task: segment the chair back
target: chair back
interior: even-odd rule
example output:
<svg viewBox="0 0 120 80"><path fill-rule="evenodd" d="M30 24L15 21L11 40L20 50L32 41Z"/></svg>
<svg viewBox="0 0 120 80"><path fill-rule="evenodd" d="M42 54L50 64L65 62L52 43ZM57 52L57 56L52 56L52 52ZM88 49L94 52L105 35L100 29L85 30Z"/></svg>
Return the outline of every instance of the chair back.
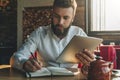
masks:
<svg viewBox="0 0 120 80"><path fill-rule="evenodd" d="M114 47L110 45L102 45L104 46L100 46L100 56L104 57L103 58L103 60L108 61L109 61L113 62L114 68L115 70L117 66L116 61L117 57L116 56L116 51Z"/></svg>

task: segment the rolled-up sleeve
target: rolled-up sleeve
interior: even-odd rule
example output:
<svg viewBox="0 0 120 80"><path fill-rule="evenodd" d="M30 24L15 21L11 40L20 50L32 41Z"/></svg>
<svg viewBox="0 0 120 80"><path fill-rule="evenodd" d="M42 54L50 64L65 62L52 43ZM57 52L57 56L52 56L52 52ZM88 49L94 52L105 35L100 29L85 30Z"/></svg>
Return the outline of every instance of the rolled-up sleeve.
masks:
<svg viewBox="0 0 120 80"><path fill-rule="evenodd" d="M37 36L36 31L34 31L27 40L18 51L14 53L12 57L14 58L14 62L13 67L14 67L21 70L23 69L23 65L25 61L26 63L26 59L27 61L31 55L30 53L34 53L37 48L37 40L36 42L37 39L36 34Z"/></svg>

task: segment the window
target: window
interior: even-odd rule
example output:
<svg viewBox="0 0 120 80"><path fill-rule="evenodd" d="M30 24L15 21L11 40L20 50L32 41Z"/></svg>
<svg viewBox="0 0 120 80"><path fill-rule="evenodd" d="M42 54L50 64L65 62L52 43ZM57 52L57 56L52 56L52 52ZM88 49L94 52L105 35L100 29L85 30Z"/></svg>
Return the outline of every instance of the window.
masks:
<svg viewBox="0 0 120 80"><path fill-rule="evenodd" d="M87 1L91 1L87 3L91 5L87 6L89 7L89 15L88 13L89 17L89 31L93 32L95 31L99 31L101 32L104 31L102 32L107 31L105 32L109 31L113 31L116 32L118 31L119 33L120 29L120 9L119 11L120 5L120 0L89 0Z"/></svg>

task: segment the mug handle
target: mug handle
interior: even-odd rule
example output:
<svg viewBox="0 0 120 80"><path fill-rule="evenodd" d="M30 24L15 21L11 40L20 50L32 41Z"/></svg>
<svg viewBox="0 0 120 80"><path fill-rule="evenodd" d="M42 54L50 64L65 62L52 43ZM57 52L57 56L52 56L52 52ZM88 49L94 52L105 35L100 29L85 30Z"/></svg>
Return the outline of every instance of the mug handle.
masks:
<svg viewBox="0 0 120 80"><path fill-rule="evenodd" d="M89 67L88 65L82 65L81 70L82 74L86 76L88 75L88 71Z"/></svg>

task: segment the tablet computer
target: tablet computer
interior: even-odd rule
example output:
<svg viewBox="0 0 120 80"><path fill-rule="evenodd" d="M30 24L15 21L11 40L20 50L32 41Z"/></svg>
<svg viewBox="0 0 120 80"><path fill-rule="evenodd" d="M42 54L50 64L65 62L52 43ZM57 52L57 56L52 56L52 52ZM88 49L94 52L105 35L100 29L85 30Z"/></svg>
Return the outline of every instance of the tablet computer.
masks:
<svg viewBox="0 0 120 80"><path fill-rule="evenodd" d="M79 63L79 61L75 56L75 54L79 52L79 51L83 51L83 49L87 49L91 51L93 51L98 47L96 46L100 46L99 45L103 40L104 39L93 37L85 37L77 35L75 35L70 41L66 47L64 49L60 55L57 59L57 62L62 63L67 63L65 62L69 63L67 62L72 63Z"/></svg>

